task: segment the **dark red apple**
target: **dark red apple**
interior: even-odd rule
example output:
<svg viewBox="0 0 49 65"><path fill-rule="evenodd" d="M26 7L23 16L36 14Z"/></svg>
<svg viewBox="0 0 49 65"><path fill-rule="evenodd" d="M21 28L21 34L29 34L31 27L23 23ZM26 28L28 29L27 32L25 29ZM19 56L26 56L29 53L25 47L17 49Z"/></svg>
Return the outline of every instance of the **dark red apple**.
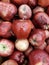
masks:
<svg viewBox="0 0 49 65"><path fill-rule="evenodd" d="M33 25L31 20L24 20L21 19L13 21L12 29L15 35L18 39L21 39L28 38L29 35L31 31L34 27L34 25Z"/></svg>
<svg viewBox="0 0 49 65"><path fill-rule="evenodd" d="M28 0L29 7L30 6L36 6L37 4L37 0Z"/></svg>
<svg viewBox="0 0 49 65"><path fill-rule="evenodd" d="M46 12L49 16L49 5Z"/></svg>
<svg viewBox="0 0 49 65"><path fill-rule="evenodd" d="M18 62L19 64L23 63L25 57L23 53L19 51L15 51L9 58L14 60Z"/></svg>
<svg viewBox="0 0 49 65"><path fill-rule="evenodd" d="M48 54L49 52L49 45L47 45L47 47L45 49Z"/></svg>
<svg viewBox="0 0 49 65"><path fill-rule="evenodd" d="M19 9L19 17L23 19L27 19L31 18L32 14L32 10L31 9L28 5L24 4L20 6Z"/></svg>
<svg viewBox="0 0 49 65"><path fill-rule="evenodd" d="M34 50L34 51L30 53L29 57L30 65L49 65L49 56L45 51L39 50Z"/></svg>
<svg viewBox="0 0 49 65"><path fill-rule="evenodd" d="M29 41L33 46L37 46L37 47L41 46L44 42L46 38L46 35L44 30L38 29L36 29L32 31L30 36Z"/></svg>
<svg viewBox="0 0 49 65"><path fill-rule="evenodd" d="M19 64L15 61L11 59L7 60L0 65L17 65Z"/></svg>
<svg viewBox="0 0 49 65"><path fill-rule="evenodd" d="M25 0L12 0L12 2L19 5L23 4L27 4L28 2L28 0L23 1Z"/></svg>
<svg viewBox="0 0 49 65"><path fill-rule="evenodd" d="M34 19L37 26L38 25L40 28L45 29L49 29L49 16L44 12L40 12L34 15Z"/></svg>
<svg viewBox="0 0 49 65"><path fill-rule="evenodd" d="M13 42L10 41L6 39L1 39L0 42L0 56L6 57L12 54L14 50L14 46Z"/></svg>
<svg viewBox="0 0 49 65"><path fill-rule="evenodd" d="M11 20L17 12L17 7L14 5L10 3L0 2L0 17L5 20Z"/></svg>
<svg viewBox="0 0 49 65"><path fill-rule="evenodd" d="M45 7L49 6L49 0L38 0L38 5L42 6L40 7Z"/></svg>
<svg viewBox="0 0 49 65"><path fill-rule="evenodd" d="M11 26L12 28L12 23L7 21L4 21L0 22L0 36L6 38L10 37L12 35Z"/></svg>

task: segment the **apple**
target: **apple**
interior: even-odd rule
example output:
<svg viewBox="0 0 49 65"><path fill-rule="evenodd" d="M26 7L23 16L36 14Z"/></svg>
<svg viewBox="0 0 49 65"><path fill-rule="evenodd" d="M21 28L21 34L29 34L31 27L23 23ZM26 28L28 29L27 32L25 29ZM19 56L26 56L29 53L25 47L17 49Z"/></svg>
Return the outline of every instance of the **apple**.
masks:
<svg viewBox="0 0 49 65"><path fill-rule="evenodd" d="M38 0L38 5L42 6L40 7L45 7L49 6L49 0Z"/></svg>
<svg viewBox="0 0 49 65"><path fill-rule="evenodd" d="M29 7L30 6L36 6L37 4L37 0L28 0Z"/></svg>
<svg viewBox="0 0 49 65"><path fill-rule="evenodd" d="M11 20L17 12L17 7L14 5L10 3L0 2L0 16L2 19L8 21L6 20Z"/></svg>
<svg viewBox="0 0 49 65"><path fill-rule="evenodd" d="M7 60L0 65L17 65L19 64L15 61L11 59Z"/></svg>
<svg viewBox="0 0 49 65"><path fill-rule="evenodd" d="M49 5L46 12L49 16Z"/></svg>
<svg viewBox="0 0 49 65"><path fill-rule="evenodd" d="M44 12L38 12L38 13L34 15L34 19L37 26L38 25L41 29L45 29L48 30L49 28L49 16Z"/></svg>
<svg viewBox="0 0 49 65"><path fill-rule="evenodd" d="M22 64L24 60L25 57L23 53L19 51L14 51L13 53L9 58L14 60L18 62L20 64Z"/></svg>
<svg viewBox="0 0 49 65"><path fill-rule="evenodd" d="M24 39L28 38L29 35L31 31L34 27L34 26L31 20L26 20L21 19L17 20L14 20L12 25L12 29L15 35L18 39Z"/></svg>
<svg viewBox="0 0 49 65"><path fill-rule="evenodd" d="M6 39L1 39L0 42L0 56L5 57L6 57L12 54L14 50L14 46L13 42L10 41Z"/></svg>
<svg viewBox="0 0 49 65"><path fill-rule="evenodd" d="M45 49L48 54L49 52L49 45L47 45L47 47Z"/></svg>
<svg viewBox="0 0 49 65"><path fill-rule="evenodd" d="M31 52L29 56L30 65L49 65L49 56L45 51L41 50L35 50Z"/></svg>
<svg viewBox="0 0 49 65"><path fill-rule="evenodd" d="M18 10L19 17L23 19L27 19L31 18L32 14L32 10L31 9L28 5L24 4L20 6Z"/></svg>
<svg viewBox="0 0 49 65"><path fill-rule="evenodd" d="M12 30L11 32L12 24L12 23L7 21L4 21L0 22L0 36L6 38L10 38L8 37L12 36L12 32L11 34Z"/></svg>
<svg viewBox="0 0 49 65"><path fill-rule="evenodd" d="M38 29L34 29L31 33L30 38L29 36L29 41L31 44L31 45L39 47L40 46L43 44L46 38L46 35L44 30Z"/></svg>
<svg viewBox="0 0 49 65"><path fill-rule="evenodd" d="M1 0L1 1L6 3L10 3L10 0Z"/></svg>
<svg viewBox="0 0 49 65"><path fill-rule="evenodd" d="M26 39L18 39L15 41L15 45L16 49L22 52L26 51L28 49L29 45L29 41Z"/></svg>
<svg viewBox="0 0 49 65"><path fill-rule="evenodd" d="M39 6L37 6L37 7L33 9L33 14L39 13L40 12L44 12L44 8L43 8Z"/></svg>
<svg viewBox="0 0 49 65"><path fill-rule="evenodd" d="M37 47L35 47L35 49L39 49L44 50L46 48L47 44L45 41L41 46Z"/></svg>
<svg viewBox="0 0 49 65"><path fill-rule="evenodd" d="M28 0L23 1L25 0L12 0L12 2L18 5L25 4L29 3L28 2Z"/></svg>

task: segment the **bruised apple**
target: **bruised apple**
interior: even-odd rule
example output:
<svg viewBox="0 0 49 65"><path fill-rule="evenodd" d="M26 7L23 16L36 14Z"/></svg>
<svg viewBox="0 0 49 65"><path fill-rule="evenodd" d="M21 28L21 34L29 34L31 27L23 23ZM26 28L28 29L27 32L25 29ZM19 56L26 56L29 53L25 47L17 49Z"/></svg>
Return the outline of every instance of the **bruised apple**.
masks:
<svg viewBox="0 0 49 65"><path fill-rule="evenodd" d="M19 39L21 40L16 40L15 45L16 49L22 52L26 51L28 49L29 45L29 41L26 39Z"/></svg>
<svg viewBox="0 0 49 65"><path fill-rule="evenodd" d="M9 58L14 60L18 62L19 64L23 63L24 59L25 58L23 53L19 51L15 51Z"/></svg>
<svg viewBox="0 0 49 65"><path fill-rule="evenodd" d="M11 31L12 23L7 21L3 21L1 22L0 23L0 36L6 38L10 37L12 34L11 32L13 31Z"/></svg>
<svg viewBox="0 0 49 65"><path fill-rule="evenodd" d="M27 4L28 2L28 0L12 0L13 3L14 1L14 3L19 5L23 4Z"/></svg>
<svg viewBox="0 0 49 65"><path fill-rule="evenodd" d="M49 56L45 51L39 50L35 50L31 52L29 56L30 65L49 65Z"/></svg>
<svg viewBox="0 0 49 65"><path fill-rule="evenodd" d="M28 5L24 4L20 6L19 9L19 17L23 19L27 19L31 18L32 14L32 10L31 9Z"/></svg>
<svg viewBox="0 0 49 65"><path fill-rule="evenodd" d="M0 65L17 65L19 64L15 61L11 59L7 60Z"/></svg>
<svg viewBox="0 0 49 65"><path fill-rule="evenodd" d="M11 20L17 12L17 7L14 5L10 3L0 2L0 17L5 20Z"/></svg>
<svg viewBox="0 0 49 65"><path fill-rule="evenodd" d="M45 30L49 29L49 16L44 12L39 12L34 15L34 19L36 24L37 25L41 28L43 29L47 29Z"/></svg>
<svg viewBox="0 0 49 65"><path fill-rule="evenodd" d="M38 47L43 44L46 38L46 36L45 31L44 31L40 29L36 29L32 31L30 36L29 41L33 46L37 46Z"/></svg>
<svg viewBox="0 0 49 65"><path fill-rule="evenodd" d="M14 46L13 42L10 41L6 39L1 39L0 42L0 56L6 57L12 54L14 50Z"/></svg>
<svg viewBox="0 0 49 65"><path fill-rule="evenodd" d="M34 25L33 25L31 20L24 20L21 19L13 21L12 28L13 31L15 35L18 39L21 39L28 38L29 35L31 31L34 27Z"/></svg>

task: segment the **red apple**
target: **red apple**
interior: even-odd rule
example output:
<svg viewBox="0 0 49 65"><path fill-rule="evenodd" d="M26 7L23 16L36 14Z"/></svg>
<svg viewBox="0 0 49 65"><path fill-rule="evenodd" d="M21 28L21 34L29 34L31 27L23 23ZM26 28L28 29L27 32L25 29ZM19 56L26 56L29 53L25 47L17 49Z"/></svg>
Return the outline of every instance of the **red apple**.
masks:
<svg viewBox="0 0 49 65"><path fill-rule="evenodd" d="M24 59L25 58L23 53L19 51L15 51L9 58L14 60L18 62L19 64L23 63Z"/></svg>
<svg viewBox="0 0 49 65"><path fill-rule="evenodd" d="M5 20L11 20L17 12L17 7L14 5L10 3L0 2L0 17Z"/></svg>
<svg viewBox="0 0 49 65"><path fill-rule="evenodd" d="M13 31L11 31L12 23L7 21L2 21L4 22L0 22L0 36L6 38L10 37L12 34L11 32Z"/></svg>
<svg viewBox="0 0 49 65"><path fill-rule="evenodd" d="M37 0L28 0L29 7L30 6L36 6L37 4Z"/></svg>
<svg viewBox="0 0 49 65"><path fill-rule="evenodd" d="M25 0L12 0L13 3L14 1L14 3L19 5L23 4L27 4L28 2L28 0L23 1Z"/></svg>
<svg viewBox="0 0 49 65"><path fill-rule="evenodd" d="M49 16L49 5L46 12Z"/></svg>
<svg viewBox="0 0 49 65"><path fill-rule="evenodd" d="M44 42L46 38L46 35L44 30L38 29L36 29L32 31L30 36L29 41L33 46L37 46L37 47L41 46Z"/></svg>
<svg viewBox="0 0 49 65"><path fill-rule="evenodd" d="M37 7L33 9L33 14L39 13L40 12L44 12L44 8L43 8L39 6L37 6Z"/></svg>
<svg viewBox="0 0 49 65"><path fill-rule="evenodd" d="M49 0L38 0L38 5L42 6L40 7L45 7L49 6Z"/></svg>
<svg viewBox="0 0 49 65"><path fill-rule="evenodd" d="M6 57L12 54L14 50L14 44L10 41L6 39L1 39L0 42L0 56Z"/></svg>
<svg viewBox="0 0 49 65"><path fill-rule="evenodd" d="M19 39L21 40L16 40L15 45L16 49L22 52L26 51L28 49L29 45L29 41L26 39Z"/></svg>
<svg viewBox="0 0 49 65"><path fill-rule="evenodd" d="M18 39L21 39L28 38L28 37L30 33L32 28L33 30L34 26L35 25L33 25L31 20L24 20L21 19L13 21L12 29L15 35Z"/></svg>
<svg viewBox="0 0 49 65"><path fill-rule="evenodd" d="M3 2L10 3L10 0L0 0Z"/></svg>
<svg viewBox="0 0 49 65"><path fill-rule="evenodd" d="M20 6L19 9L19 17L23 19L27 19L31 18L32 14L32 13L31 9L28 5L24 4Z"/></svg>
<svg viewBox="0 0 49 65"><path fill-rule="evenodd" d="M19 64L15 61L11 59L7 60L0 65L17 65Z"/></svg>
<svg viewBox="0 0 49 65"><path fill-rule="evenodd" d="M45 29L49 29L49 16L44 12L40 12L34 15L34 19L37 26L38 25L40 28Z"/></svg>
<svg viewBox="0 0 49 65"><path fill-rule="evenodd" d="M35 49L39 49L44 50L46 48L47 44L45 41L41 46L37 47L35 47Z"/></svg>
<svg viewBox="0 0 49 65"><path fill-rule="evenodd" d="M49 65L49 56L45 51L39 50L35 50L32 52L31 53L29 56L30 65Z"/></svg>
<svg viewBox="0 0 49 65"><path fill-rule="evenodd" d="M49 52L49 45L47 45L47 47L45 49L48 54Z"/></svg>

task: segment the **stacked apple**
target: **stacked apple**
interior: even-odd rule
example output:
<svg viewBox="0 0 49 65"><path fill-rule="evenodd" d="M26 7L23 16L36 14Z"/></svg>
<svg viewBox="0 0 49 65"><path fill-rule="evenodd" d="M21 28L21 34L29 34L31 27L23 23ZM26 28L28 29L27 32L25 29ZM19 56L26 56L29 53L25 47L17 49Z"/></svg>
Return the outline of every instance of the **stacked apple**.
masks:
<svg viewBox="0 0 49 65"><path fill-rule="evenodd" d="M39 1L35 0L0 0L0 65L49 65L49 0L37 0Z"/></svg>

